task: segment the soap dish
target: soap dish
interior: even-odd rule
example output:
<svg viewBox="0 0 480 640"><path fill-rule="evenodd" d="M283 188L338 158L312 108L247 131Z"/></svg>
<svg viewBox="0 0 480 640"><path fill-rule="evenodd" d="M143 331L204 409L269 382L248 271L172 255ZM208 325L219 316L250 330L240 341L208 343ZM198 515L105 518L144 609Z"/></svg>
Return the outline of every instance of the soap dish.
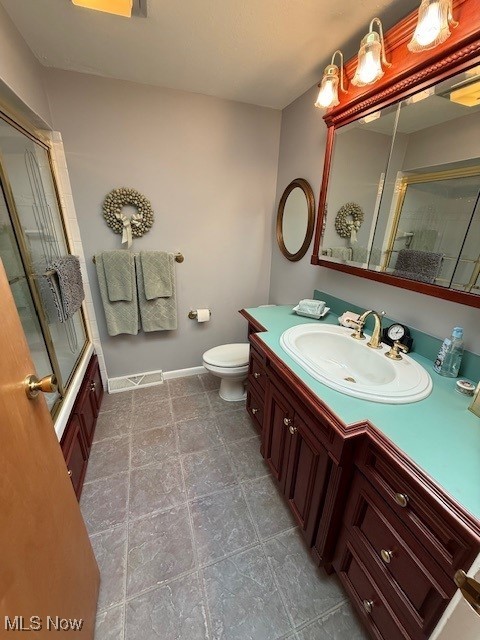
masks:
<svg viewBox="0 0 480 640"><path fill-rule="evenodd" d="M304 317L315 319L320 319L326 316L330 310L330 308L329 307L325 307L321 314L310 314L306 312L301 311L297 310L299 309L299 305L295 305L297 306L293 307L293 311L298 315Z"/></svg>

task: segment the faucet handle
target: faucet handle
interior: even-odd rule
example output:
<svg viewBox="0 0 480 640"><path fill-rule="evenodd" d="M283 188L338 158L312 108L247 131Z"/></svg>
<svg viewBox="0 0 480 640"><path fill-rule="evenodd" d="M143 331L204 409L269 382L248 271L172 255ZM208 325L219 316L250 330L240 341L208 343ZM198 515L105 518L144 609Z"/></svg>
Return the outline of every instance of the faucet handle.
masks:
<svg viewBox="0 0 480 640"><path fill-rule="evenodd" d="M399 352L400 350L405 353L409 351L408 347L400 342L401 341L396 340L389 351L385 353L385 356L391 359L396 360L401 360L402 357Z"/></svg>
<svg viewBox="0 0 480 640"><path fill-rule="evenodd" d="M358 340L364 340L365 338L363 333L364 321L351 319L346 319L346 323L352 328L356 330L350 336Z"/></svg>

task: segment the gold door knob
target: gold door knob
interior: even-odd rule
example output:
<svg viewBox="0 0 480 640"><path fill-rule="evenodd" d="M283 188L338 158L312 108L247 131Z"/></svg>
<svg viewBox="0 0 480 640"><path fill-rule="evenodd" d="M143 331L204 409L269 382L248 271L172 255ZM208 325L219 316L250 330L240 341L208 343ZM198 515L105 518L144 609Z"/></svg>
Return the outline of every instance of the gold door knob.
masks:
<svg viewBox="0 0 480 640"><path fill-rule="evenodd" d="M258 412L258 408L252 408L251 410L254 415L256 415Z"/></svg>
<svg viewBox="0 0 480 640"><path fill-rule="evenodd" d="M289 431L291 435L293 435L297 432L297 428L292 425L289 426Z"/></svg>
<svg viewBox="0 0 480 640"><path fill-rule="evenodd" d="M403 507L404 508L407 506L409 499L407 495L402 493L396 493L395 496L395 500L399 506Z"/></svg>
<svg viewBox="0 0 480 640"><path fill-rule="evenodd" d="M369 614L370 614L373 608L374 604L375 603L371 600L365 600L367 599L363 600L363 606L365 611Z"/></svg>
<svg viewBox="0 0 480 640"><path fill-rule="evenodd" d="M56 392L58 387L55 375L44 376L43 378L39 379L34 374L27 376L24 382L25 389L27 396L31 399L36 398L40 392L48 393L52 393Z"/></svg>
<svg viewBox="0 0 480 640"><path fill-rule="evenodd" d="M257 379L261 377L261 373L257 372L254 373L254 378Z"/></svg>
<svg viewBox="0 0 480 640"><path fill-rule="evenodd" d="M390 563L393 557L393 552L389 550L382 549L380 553L382 559L386 564Z"/></svg>
<svg viewBox="0 0 480 640"><path fill-rule="evenodd" d="M285 417L283 421L283 422L286 427L290 427L292 424L291 418Z"/></svg>

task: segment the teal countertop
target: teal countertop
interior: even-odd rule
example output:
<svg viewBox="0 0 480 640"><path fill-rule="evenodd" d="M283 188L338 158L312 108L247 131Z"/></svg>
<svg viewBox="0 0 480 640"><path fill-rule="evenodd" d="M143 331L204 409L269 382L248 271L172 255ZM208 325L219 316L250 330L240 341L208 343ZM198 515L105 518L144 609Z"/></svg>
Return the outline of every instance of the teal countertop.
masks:
<svg viewBox="0 0 480 640"><path fill-rule="evenodd" d="M268 331L257 334L262 340L346 425L368 420L383 433L472 515L480 520L480 419L467 409L472 397L463 396L455 390L456 379L445 378L436 374L432 368L432 360L414 352L408 354L430 373L433 383L433 390L427 398L419 402L397 405L377 403L348 396L332 389L317 381L290 357L280 345L280 336L287 329L298 324L313 323L338 324L338 316L331 311L325 318L317 321L301 317L292 312L292 305L251 308L245 310ZM352 309L352 304L343 309Z"/></svg>

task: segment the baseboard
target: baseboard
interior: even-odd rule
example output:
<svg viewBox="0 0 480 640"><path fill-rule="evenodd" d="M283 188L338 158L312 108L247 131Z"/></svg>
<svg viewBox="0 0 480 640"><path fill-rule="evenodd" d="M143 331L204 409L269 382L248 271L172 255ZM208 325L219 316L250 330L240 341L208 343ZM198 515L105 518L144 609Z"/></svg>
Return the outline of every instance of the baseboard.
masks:
<svg viewBox="0 0 480 640"><path fill-rule="evenodd" d="M163 376L164 380L177 378L189 376L200 375L206 373L206 369L202 366L193 367L165 372L164 371Z"/></svg>

